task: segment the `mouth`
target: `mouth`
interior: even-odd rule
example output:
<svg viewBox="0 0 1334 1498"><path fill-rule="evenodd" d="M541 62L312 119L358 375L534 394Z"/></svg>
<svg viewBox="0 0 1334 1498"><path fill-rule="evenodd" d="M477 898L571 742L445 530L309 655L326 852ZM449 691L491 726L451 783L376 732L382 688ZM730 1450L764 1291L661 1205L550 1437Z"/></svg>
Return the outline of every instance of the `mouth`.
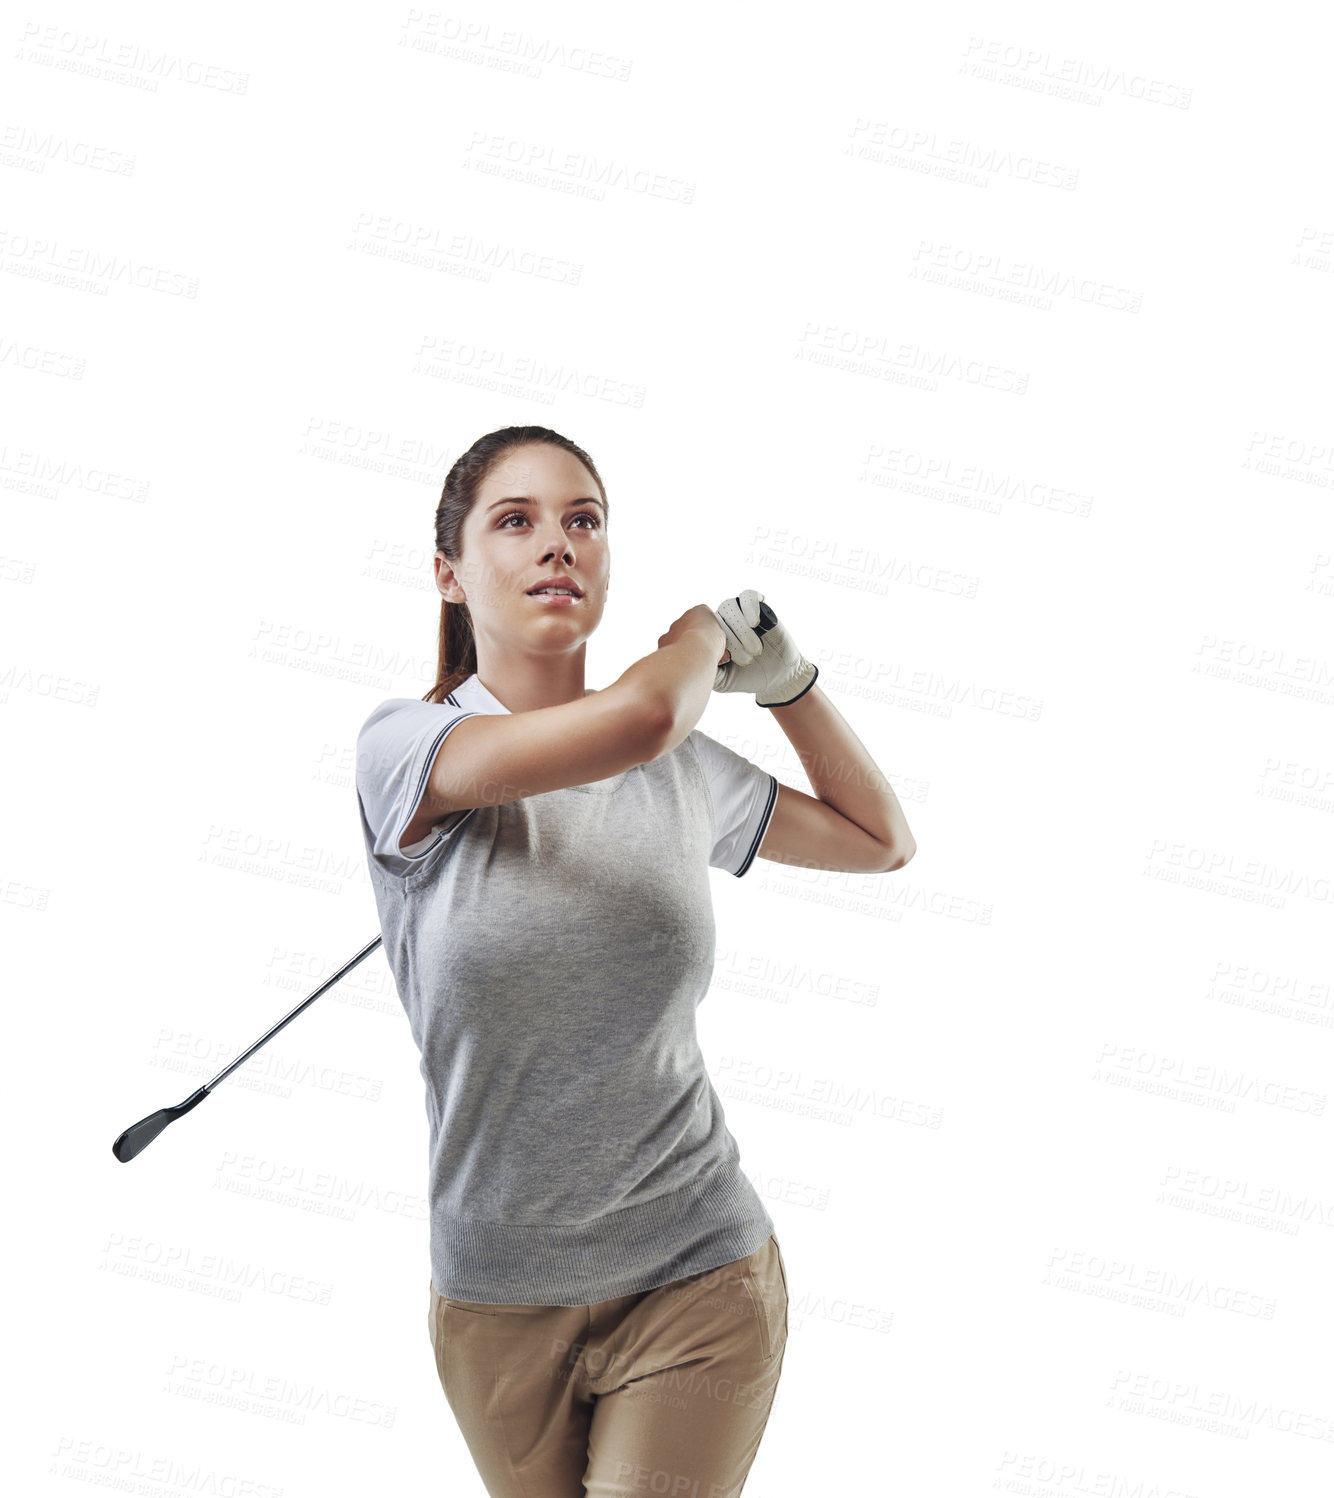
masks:
<svg viewBox="0 0 1334 1498"><path fill-rule="evenodd" d="M534 591L525 595L541 603L553 606L571 606L582 600L581 596L563 591L554 592Z"/></svg>

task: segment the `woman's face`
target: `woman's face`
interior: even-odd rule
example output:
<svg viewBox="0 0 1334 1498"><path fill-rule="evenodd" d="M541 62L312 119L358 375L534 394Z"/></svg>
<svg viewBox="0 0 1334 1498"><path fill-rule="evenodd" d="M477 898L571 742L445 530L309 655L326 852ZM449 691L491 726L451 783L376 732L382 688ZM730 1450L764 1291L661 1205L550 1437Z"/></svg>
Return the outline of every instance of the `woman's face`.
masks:
<svg viewBox="0 0 1334 1498"><path fill-rule="evenodd" d="M609 581L609 555L605 516L597 485L584 465L562 448L541 442L513 449L503 456L481 486L464 525L460 558L453 564L436 551L436 587L449 602L467 602L478 647L484 650L566 653L580 646L600 623ZM572 579L583 595L569 602L531 597L528 590L551 576Z"/></svg>

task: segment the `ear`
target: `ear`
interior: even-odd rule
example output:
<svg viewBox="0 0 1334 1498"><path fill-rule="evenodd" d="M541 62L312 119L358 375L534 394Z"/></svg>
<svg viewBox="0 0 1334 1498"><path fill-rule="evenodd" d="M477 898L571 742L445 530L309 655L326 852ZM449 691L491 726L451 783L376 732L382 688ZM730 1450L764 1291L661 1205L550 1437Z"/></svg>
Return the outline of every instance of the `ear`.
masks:
<svg viewBox="0 0 1334 1498"><path fill-rule="evenodd" d="M457 589L462 593L462 588L453 572L452 566L442 552L436 550L433 563L437 589L445 601L459 603L466 602L466 597L448 598L445 590ZM439 566L435 566L435 562L439 562Z"/></svg>

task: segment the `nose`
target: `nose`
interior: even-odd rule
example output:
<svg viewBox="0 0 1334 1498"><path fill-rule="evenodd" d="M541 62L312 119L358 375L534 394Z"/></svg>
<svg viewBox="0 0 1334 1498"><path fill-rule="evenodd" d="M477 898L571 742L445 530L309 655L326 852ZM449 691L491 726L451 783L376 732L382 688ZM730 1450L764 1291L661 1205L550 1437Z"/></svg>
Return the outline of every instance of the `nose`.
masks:
<svg viewBox="0 0 1334 1498"><path fill-rule="evenodd" d="M545 544L541 553L541 563L545 564L557 556L561 557L568 566L573 562L573 550L567 537L562 536L559 543L553 543Z"/></svg>

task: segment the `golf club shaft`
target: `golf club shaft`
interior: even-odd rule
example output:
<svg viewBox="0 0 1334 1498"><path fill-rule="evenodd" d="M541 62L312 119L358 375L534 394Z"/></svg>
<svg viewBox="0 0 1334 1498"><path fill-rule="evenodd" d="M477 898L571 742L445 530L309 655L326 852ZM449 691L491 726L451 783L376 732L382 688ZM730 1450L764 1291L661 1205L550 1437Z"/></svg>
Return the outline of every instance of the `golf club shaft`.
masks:
<svg viewBox="0 0 1334 1498"><path fill-rule="evenodd" d="M210 1091L330 988L339 981L353 968L382 944L382 936L377 936L352 958L337 972L327 979L306 998L253 1043L248 1049L234 1059L205 1086L204 1091Z"/></svg>

